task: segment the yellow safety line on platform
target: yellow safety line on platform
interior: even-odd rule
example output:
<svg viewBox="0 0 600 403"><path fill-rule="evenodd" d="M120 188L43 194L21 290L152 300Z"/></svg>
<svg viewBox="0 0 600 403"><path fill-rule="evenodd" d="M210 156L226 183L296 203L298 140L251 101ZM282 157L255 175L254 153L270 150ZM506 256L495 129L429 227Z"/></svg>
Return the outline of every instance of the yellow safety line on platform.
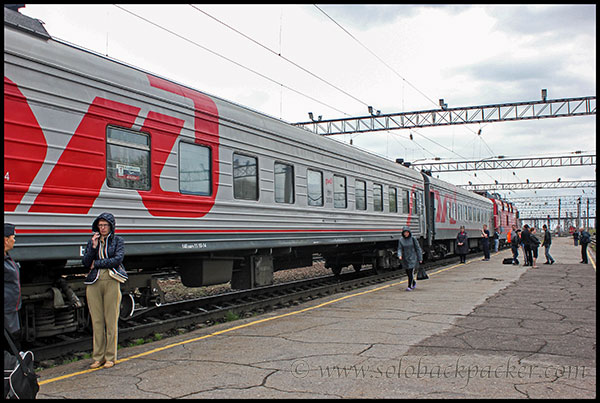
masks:
<svg viewBox="0 0 600 403"><path fill-rule="evenodd" d="M117 360L115 364L121 363L182 345L198 341L255 325L267 322L272 320L279 319L310 311L316 309L344 300L382 290L391 287L399 285L408 282L405 280L376 288L348 295L310 307L280 315L262 319L251 322L226 329L214 332L210 334L164 346L125 358ZM39 385L43 385L61 380L67 379L75 376L93 372L104 368L100 367L98 368L84 370L45 380L39 382ZM427 274L432 275L438 274L451 269L465 265L477 260L472 260L464 264L458 264Z"/></svg>
<svg viewBox="0 0 600 403"><path fill-rule="evenodd" d="M594 255L590 253L590 249L589 248L585 251L587 252L588 260L590 260L592 264L594 271L596 271L596 263L592 256Z"/></svg>

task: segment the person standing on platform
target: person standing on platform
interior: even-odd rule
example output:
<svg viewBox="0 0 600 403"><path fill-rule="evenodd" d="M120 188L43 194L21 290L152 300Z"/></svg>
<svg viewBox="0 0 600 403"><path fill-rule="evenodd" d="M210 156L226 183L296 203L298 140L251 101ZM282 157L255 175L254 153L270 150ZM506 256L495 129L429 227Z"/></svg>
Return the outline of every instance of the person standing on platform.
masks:
<svg viewBox="0 0 600 403"><path fill-rule="evenodd" d="M4 314L4 323L14 342L16 347L20 349L21 328L19 317L19 311L21 307L20 265L11 258L8 252L14 248L15 241L15 225L6 222L4 225Z"/></svg>
<svg viewBox="0 0 600 403"><path fill-rule="evenodd" d="M535 227L531 227L530 234L530 247L532 255L532 268L539 268L536 264L538 256L538 248L540 244L539 240L536 236L536 229Z"/></svg>
<svg viewBox="0 0 600 403"><path fill-rule="evenodd" d="M544 238L542 244L542 245L545 249L545 253L546 261L544 264L548 264L552 265L555 261L550 254L550 249L552 241L552 235L550 231L548 230L547 225L543 224L544 234Z"/></svg>
<svg viewBox="0 0 600 403"><path fill-rule="evenodd" d="M481 232L482 236L482 244L484 255L484 261L489 261L490 259L490 232L487 228L487 224L483 224L483 228Z"/></svg>
<svg viewBox="0 0 600 403"><path fill-rule="evenodd" d="M456 241L456 252L460 258L460 263L466 263L466 255L469 250L468 240L468 236L465 231L465 227L461 225L460 230L457 236Z"/></svg>
<svg viewBox="0 0 600 403"><path fill-rule="evenodd" d="M494 232L493 236L494 244L494 252L496 252L497 253L499 249L499 233L497 229Z"/></svg>
<svg viewBox="0 0 600 403"><path fill-rule="evenodd" d="M93 352L92 357L94 361L89 367L93 369L104 365L105 369L114 366L117 356L118 322L121 298L120 283L127 279L127 274L120 266L124 258L125 253L124 242L122 238L114 234L115 228L115 217L109 213L102 213L94 221L92 225L93 234L87 245L82 261L84 266L91 269L83 283L87 285L86 293L93 329Z"/></svg>
<svg viewBox="0 0 600 403"><path fill-rule="evenodd" d="M580 263L588 264L587 249L588 244L591 242L591 236L589 232L585 231L584 227L579 228L579 242L581 246L581 255L582 259Z"/></svg>
<svg viewBox="0 0 600 403"><path fill-rule="evenodd" d="M528 224L525 224L521 233L521 242L523 245L525 260L525 266L532 266L532 255L531 244L530 233Z"/></svg>
<svg viewBox="0 0 600 403"><path fill-rule="evenodd" d="M519 263L518 259L519 251L519 247L520 239L519 234L517 228L515 224L513 224L512 229L508 235L507 234L507 239L510 243L513 256L513 265L518 265Z"/></svg>
<svg viewBox="0 0 600 403"><path fill-rule="evenodd" d="M406 271L408 279L408 286L406 291L411 291L416 288L415 269L417 266L417 262L422 264L422 259L423 253L418 241L414 237L413 238L409 226L403 227L402 236L399 241L398 246L398 256Z"/></svg>

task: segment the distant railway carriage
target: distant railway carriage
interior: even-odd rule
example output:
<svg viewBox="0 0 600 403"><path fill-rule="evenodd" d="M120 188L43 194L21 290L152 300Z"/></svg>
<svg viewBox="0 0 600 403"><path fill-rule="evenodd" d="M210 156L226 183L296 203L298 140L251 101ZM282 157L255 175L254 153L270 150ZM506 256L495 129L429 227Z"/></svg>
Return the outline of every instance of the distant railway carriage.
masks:
<svg viewBox="0 0 600 403"><path fill-rule="evenodd" d="M448 183L424 174L425 191L428 229L426 243L430 255L436 258L455 253L456 238L461 226L464 226L469 239L469 248L477 248L481 237L481 230L485 223L492 230L492 202L483 196L465 190Z"/></svg>
<svg viewBox="0 0 600 403"><path fill-rule="evenodd" d="M519 213L514 204L500 197L500 195L496 193L491 194L487 191L482 194L493 202L493 225L489 228L498 231L501 246L507 242L507 235L510 231L513 224L520 228Z"/></svg>
<svg viewBox="0 0 600 403"><path fill-rule="evenodd" d="M136 302L146 306L160 303L162 295L153 275L167 267L178 271L186 287L231 282L233 288L249 288L271 284L274 271L311 265L313 256L321 255L335 274L348 265L372 264L375 268L394 268L400 266L395 252L402 228L408 224L430 259L454 253L454 240L461 224L468 228L472 248L477 248L482 223L492 223L492 201L365 151L311 133L268 116L52 38L37 21L5 8L4 82L5 122L4 147L4 219L16 225L18 242L11 255L22 264L23 299L22 320L27 340L82 329L88 321L81 275L87 271L80 263L82 250L91 235L91 223L98 214L107 210L116 216L116 231L126 242L125 266L130 272L129 281L122 286L125 316L131 313Z"/></svg>

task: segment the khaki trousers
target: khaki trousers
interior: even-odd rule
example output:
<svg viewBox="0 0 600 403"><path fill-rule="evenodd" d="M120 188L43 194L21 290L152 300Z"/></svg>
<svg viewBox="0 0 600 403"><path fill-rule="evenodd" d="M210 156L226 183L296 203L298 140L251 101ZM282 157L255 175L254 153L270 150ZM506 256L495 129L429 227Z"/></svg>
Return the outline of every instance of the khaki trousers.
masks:
<svg viewBox="0 0 600 403"><path fill-rule="evenodd" d="M86 295L93 328L93 352L92 359L95 361L116 361L117 357L118 325L121 298L120 283L109 276L108 269L100 269L99 278L95 283L87 286Z"/></svg>

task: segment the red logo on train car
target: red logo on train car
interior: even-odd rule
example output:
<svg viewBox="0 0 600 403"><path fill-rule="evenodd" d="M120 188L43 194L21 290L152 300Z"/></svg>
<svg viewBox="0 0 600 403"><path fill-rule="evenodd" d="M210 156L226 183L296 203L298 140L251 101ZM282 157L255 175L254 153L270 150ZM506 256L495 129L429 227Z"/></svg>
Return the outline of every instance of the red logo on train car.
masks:
<svg viewBox="0 0 600 403"><path fill-rule="evenodd" d="M130 129L138 118L141 108L96 96L50 173L29 211L74 214L87 214L97 198L106 180L106 127L111 124ZM194 142L210 148L212 167L211 188L208 196L191 195L162 190L160 183L161 173L183 127L183 120L156 112L150 111L144 122L142 131L151 135L151 145L152 173L150 191L137 190L144 205L151 215L170 217L201 217L208 213L214 204L217 192L219 175L219 151L218 112L215 104L210 98L196 91L147 75L150 86L192 100L194 107ZM14 82L5 77L5 170L4 175L5 211L14 211L30 187L45 161L48 147L44 134L25 97ZM141 176L140 167L117 163L115 176L136 182Z"/></svg>
<svg viewBox="0 0 600 403"><path fill-rule="evenodd" d="M455 196L444 195L443 202L439 191L433 190L437 204L436 214L435 221L437 223L445 223L447 217L450 224L456 224L455 218L452 213L452 204L456 204L456 200Z"/></svg>

